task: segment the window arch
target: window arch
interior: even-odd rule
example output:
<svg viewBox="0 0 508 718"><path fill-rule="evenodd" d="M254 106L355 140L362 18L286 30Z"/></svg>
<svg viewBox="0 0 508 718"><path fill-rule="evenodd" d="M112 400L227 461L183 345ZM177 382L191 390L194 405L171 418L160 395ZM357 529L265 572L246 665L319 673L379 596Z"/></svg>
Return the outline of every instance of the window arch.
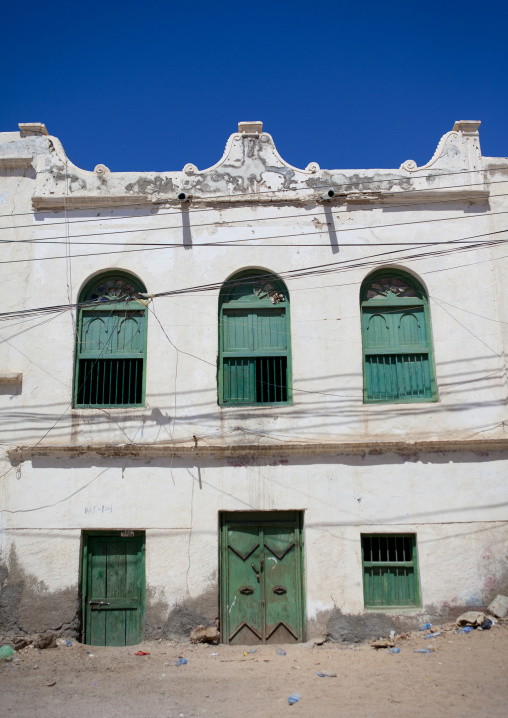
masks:
<svg viewBox="0 0 508 718"><path fill-rule="evenodd" d="M250 269L236 274L223 285L219 299L219 371L218 382L219 404L226 405L286 404L292 401L291 378L290 320L289 292L283 282L274 275L262 270Z"/></svg>
<svg viewBox="0 0 508 718"><path fill-rule="evenodd" d="M364 403L400 403L437 401L430 322L427 295L422 285L410 274L394 269L382 269L370 275L363 283L361 289L361 311L364 377Z"/></svg>
<svg viewBox="0 0 508 718"><path fill-rule="evenodd" d="M86 284L80 294L76 354L74 401L75 407L107 407L140 406L144 404L146 357L146 308L137 301L140 292L146 292L145 286L132 275L119 271L113 271L96 276Z"/></svg>

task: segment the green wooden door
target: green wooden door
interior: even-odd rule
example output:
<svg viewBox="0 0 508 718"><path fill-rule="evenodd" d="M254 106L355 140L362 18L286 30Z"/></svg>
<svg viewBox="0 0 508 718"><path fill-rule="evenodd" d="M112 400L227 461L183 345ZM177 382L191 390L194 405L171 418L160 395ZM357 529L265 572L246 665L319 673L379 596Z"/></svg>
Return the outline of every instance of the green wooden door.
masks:
<svg viewBox="0 0 508 718"><path fill-rule="evenodd" d="M90 535L85 537L83 574L84 582L84 602L83 611L85 622L84 639L86 644L104 646L117 646L134 645L142 640L144 624L144 598L145 590L144 567L144 537L140 535L131 537L116 535Z"/></svg>
<svg viewBox="0 0 508 718"><path fill-rule="evenodd" d="M304 637L304 611L301 516L298 512L276 512L270 513L223 514L221 533L221 623L224 643L253 645L265 643L285 643L302 641Z"/></svg>

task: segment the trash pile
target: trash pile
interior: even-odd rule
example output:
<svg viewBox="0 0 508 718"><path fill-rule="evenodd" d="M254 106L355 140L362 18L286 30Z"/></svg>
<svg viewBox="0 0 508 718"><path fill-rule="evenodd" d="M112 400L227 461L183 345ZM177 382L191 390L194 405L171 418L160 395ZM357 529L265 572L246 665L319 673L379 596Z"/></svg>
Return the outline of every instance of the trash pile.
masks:
<svg viewBox="0 0 508 718"><path fill-rule="evenodd" d="M419 635L425 640L434 639L446 634L454 633L461 634L467 634L475 630L480 631L490 630L494 626L504 619L508 620L508 597L498 595L487 609L491 615L487 616L483 611L469 611L464 613L457 618L454 624L444 624L436 625L429 622L419 626ZM370 641L371 647L377 649L388 649L386 653L399 654L401 649L395 644L407 639L412 634L408 633L397 634L392 630L389 638L381 638ZM413 649L414 653L429 654L438 649L432 646L424 648Z"/></svg>

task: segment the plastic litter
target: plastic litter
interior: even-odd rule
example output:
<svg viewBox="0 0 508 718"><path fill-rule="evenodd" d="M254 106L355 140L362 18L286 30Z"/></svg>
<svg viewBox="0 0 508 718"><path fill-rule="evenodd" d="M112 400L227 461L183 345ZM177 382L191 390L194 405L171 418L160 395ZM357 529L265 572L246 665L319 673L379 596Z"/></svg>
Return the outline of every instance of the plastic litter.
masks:
<svg viewBox="0 0 508 718"><path fill-rule="evenodd" d="M247 656L249 654L255 653L257 649L251 649L247 651L244 651L243 655Z"/></svg>
<svg viewBox="0 0 508 718"><path fill-rule="evenodd" d="M337 674L334 672L323 670L319 672L316 675L320 677L337 677Z"/></svg>
<svg viewBox="0 0 508 718"><path fill-rule="evenodd" d="M493 622L491 619L487 618L485 620L480 627L483 630L490 630L493 624Z"/></svg>
<svg viewBox="0 0 508 718"><path fill-rule="evenodd" d="M395 630L391 630L390 633L390 640L392 640L393 641L395 637Z"/></svg>
<svg viewBox="0 0 508 718"><path fill-rule="evenodd" d="M9 645L5 645L0 647L0 660L9 660L11 656L15 653L15 650Z"/></svg>
<svg viewBox="0 0 508 718"><path fill-rule="evenodd" d="M139 656L145 656L150 655L150 652L140 651L142 650L135 652L134 655Z"/></svg>
<svg viewBox="0 0 508 718"><path fill-rule="evenodd" d="M390 649L386 652L392 654L396 654L400 653L400 648L396 647Z"/></svg>
<svg viewBox="0 0 508 718"><path fill-rule="evenodd" d="M282 656L286 655L286 651L280 648L277 648L276 651L277 655Z"/></svg>
<svg viewBox="0 0 508 718"><path fill-rule="evenodd" d="M67 647L71 647L72 646L72 642L71 639L67 639L66 641L66 645Z"/></svg>
<svg viewBox="0 0 508 718"><path fill-rule="evenodd" d="M176 666L183 665L187 664L189 660L183 657L180 657L176 659L174 663Z"/></svg>
<svg viewBox="0 0 508 718"><path fill-rule="evenodd" d="M296 703L300 700L301 696L301 695L297 693L293 693L288 697L288 701L289 705L292 705Z"/></svg>
<svg viewBox="0 0 508 718"><path fill-rule="evenodd" d="M423 637L425 640L431 638L433 638L442 634L440 633L442 632L438 631L434 633L431 633Z"/></svg>
<svg viewBox="0 0 508 718"><path fill-rule="evenodd" d="M422 631L431 629L432 625L431 623L427 623L419 627L419 630Z"/></svg>
<svg viewBox="0 0 508 718"><path fill-rule="evenodd" d="M417 653L428 654L432 652L432 649L414 649L414 653L415 651Z"/></svg>
<svg viewBox="0 0 508 718"><path fill-rule="evenodd" d="M457 633L460 634L464 634L472 632L473 628L470 626L465 626L465 627L458 629Z"/></svg>

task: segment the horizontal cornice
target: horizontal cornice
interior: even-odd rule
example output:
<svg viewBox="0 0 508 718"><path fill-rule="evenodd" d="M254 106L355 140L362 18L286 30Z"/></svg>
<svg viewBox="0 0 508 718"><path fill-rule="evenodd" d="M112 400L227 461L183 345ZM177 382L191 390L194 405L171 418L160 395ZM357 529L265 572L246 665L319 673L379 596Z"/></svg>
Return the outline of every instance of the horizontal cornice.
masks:
<svg viewBox="0 0 508 718"><path fill-rule="evenodd" d="M393 453L404 455L414 455L419 453L508 451L508 438L470 440L460 439L409 441L378 441L372 440L356 442L322 443L251 444L223 445L179 445L171 443L133 444L50 445L18 446L6 451L11 462L16 463L38 456L69 458L77 458L91 454L106 457L129 457L135 459L173 457L205 457L225 460L237 457L248 457L253 459L271 456L306 456L375 455Z"/></svg>
<svg viewBox="0 0 508 718"><path fill-rule="evenodd" d="M457 189L443 189L413 190L406 192L364 192L338 193L333 199L325 201L326 205L360 204L377 205L414 203L420 201L427 202L449 200L487 202L490 194L489 189L466 188ZM174 195L166 196L158 195L119 195L55 196L35 195L32 199L32 204L35 210L58 210L109 206L142 205L164 205L181 208L182 204ZM300 203L305 204L317 202L315 190L304 188L295 192L246 194L239 194L228 196L195 196L190 199L189 206L213 206L239 204L244 205L281 203L290 204Z"/></svg>

